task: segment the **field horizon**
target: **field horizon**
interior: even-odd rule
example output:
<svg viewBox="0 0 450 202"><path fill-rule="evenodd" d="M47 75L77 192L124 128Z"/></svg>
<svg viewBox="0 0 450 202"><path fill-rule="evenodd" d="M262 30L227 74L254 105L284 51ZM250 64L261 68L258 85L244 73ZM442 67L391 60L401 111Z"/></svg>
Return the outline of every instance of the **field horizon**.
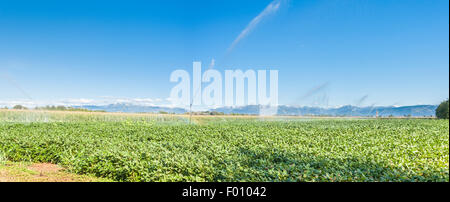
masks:
<svg viewBox="0 0 450 202"><path fill-rule="evenodd" d="M384 116L380 117L370 116L344 116L310 115L269 115L247 114L222 114L218 115L214 114L213 115L207 114L198 114L199 111L192 112L192 116L188 112L179 114L175 113L145 112L118 112L96 111L76 111L56 110L22 109L1 109L0 107L0 112L17 112L26 114L29 113L37 113L60 114L67 114L106 115L131 116L148 116L185 117L190 117L188 116L197 117L220 117L251 118L298 118L303 118L328 119L353 119L351 118L358 119L438 119L434 116L430 117L426 116Z"/></svg>

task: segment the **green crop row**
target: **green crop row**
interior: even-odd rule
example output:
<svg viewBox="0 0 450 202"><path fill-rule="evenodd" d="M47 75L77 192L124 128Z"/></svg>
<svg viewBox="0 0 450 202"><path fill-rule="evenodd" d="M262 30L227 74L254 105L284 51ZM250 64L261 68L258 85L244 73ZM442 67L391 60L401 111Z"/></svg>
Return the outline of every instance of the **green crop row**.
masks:
<svg viewBox="0 0 450 202"><path fill-rule="evenodd" d="M210 121L206 124L162 124L151 122L108 122L102 121L19 123L0 122L0 151L8 160L17 161L50 162L65 166L72 172L80 174L91 174L119 181L445 181L449 182L449 120L403 120L320 120L298 121L263 121L242 119L233 121Z"/></svg>

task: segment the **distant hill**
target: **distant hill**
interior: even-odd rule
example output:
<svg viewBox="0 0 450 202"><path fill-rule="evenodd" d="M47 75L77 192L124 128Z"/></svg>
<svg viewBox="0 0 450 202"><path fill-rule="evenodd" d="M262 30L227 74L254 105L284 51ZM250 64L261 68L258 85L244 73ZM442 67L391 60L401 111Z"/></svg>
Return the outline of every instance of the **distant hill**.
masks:
<svg viewBox="0 0 450 202"><path fill-rule="evenodd" d="M278 107L278 115L303 115L326 116L375 116L378 110L378 115L386 117L389 116L406 116L410 115L415 117L434 116L437 105L425 105L403 106L398 107L394 106L359 107L349 105L333 108L309 107L304 106L304 107L282 105ZM123 103L116 103L118 104L100 105L92 105L74 106L77 107L92 110L103 110L109 112L117 112L140 113L140 112L155 113L162 111L179 114L188 112L188 110L183 108L175 108L156 106L147 106ZM208 110L213 111L222 112L226 114L259 114L260 105L249 105L248 106L236 107L224 107Z"/></svg>
<svg viewBox="0 0 450 202"><path fill-rule="evenodd" d="M108 112L116 112L137 113L157 113L161 111L167 112L170 113L178 113L176 114L184 113L187 111L186 110L182 108L174 108L155 106L150 106L138 105L123 103L116 103L118 104L100 105L90 105L74 106L77 107L82 108L90 110L102 110Z"/></svg>
<svg viewBox="0 0 450 202"><path fill-rule="evenodd" d="M437 105L425 105L403 106L399 107L391 106L363 107L358 107L349 105L336 108L307 107L299 107L282 105L278 107L277 115L314 115L318 116L322 115L335 116L375 116L377 112L379 116L407 116L409 115L417 117L430 116L434 116ZM214 110L219 112L223 112L227 114L233 113L246 114L259 114L259 105L250 105L252 106L234 107L226 107L214 109Z"/></svg>

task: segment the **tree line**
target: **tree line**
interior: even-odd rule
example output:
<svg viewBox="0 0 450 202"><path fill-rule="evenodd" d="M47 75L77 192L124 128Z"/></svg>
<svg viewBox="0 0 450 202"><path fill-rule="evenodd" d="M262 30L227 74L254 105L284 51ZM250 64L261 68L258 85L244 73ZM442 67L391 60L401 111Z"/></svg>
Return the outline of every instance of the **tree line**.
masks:
<svg viewBox="0 0 450 202"><path fill-rule="evenodd" d="M49 105L45 106L32 108L35 110L55 111L74 111L93 112L106 112L102 110L91 110L83 108L76 108L68 106L58 105L59 106L52 105ZM30 109L22 105L16 105L12 107L12 109L21 110L25 110ZM8 107L4 107L4 109L8 109Z"/></svg>

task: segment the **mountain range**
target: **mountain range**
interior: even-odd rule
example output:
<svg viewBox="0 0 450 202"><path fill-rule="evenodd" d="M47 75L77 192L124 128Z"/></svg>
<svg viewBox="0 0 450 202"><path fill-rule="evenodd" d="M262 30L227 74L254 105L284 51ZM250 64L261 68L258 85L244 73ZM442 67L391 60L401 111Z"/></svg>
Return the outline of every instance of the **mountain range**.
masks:
<svg viewBox="0 0 450 202"><path fill-rule="evenodd" d="M398 107L396 106L383 106L361 107L354 106L348 105L340 107L330 108L316 107L312 107L302 106L304 107L282 105L278 106L277 115L301 115L305 116L309 115L318 116L376 116L378 112L378 116L413 116L417 117L430 116L434 116L437 105L425 105L403 106ZM231 107L219 108L214 111L223 112L226 114L232 113L247 114L259 114L259 106L254 105L252 106L248 106L229 108Z"/></svg>
<svg viewBox="0 0 450 202"><path fill-rule="evenodd" d="M277 115L299 115L306 116L310 115L315 116L376 116L378 112L378 116L411 116L415 117L434 116L437 105L424 105L402 106L383 106L361 107L348 105L339 107L329 108L318 107L296 106L282 105L278 106ZM190 111L183 108L175 108L159 106L151 106L139 105L124 103L115 103L117 104L101 105L90 105L74 106L77 108L83 108L91 110L101 110L109 112L145 113L158 113L163 111L169 113L181 114ZM211 111L222 112L226 114L259 114L260 110L260 105L246 105L248 106L234 107L222 107L208 110Z"/></svg>

